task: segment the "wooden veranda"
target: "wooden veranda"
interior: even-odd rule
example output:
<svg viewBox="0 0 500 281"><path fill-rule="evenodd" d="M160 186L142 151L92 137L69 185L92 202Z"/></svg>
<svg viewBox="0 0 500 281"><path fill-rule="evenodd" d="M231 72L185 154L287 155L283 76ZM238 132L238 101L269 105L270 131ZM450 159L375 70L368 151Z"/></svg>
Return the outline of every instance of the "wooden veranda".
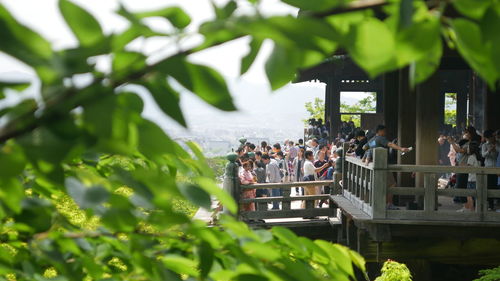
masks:
<svg viewBox="0 0 500 281"><path fill-rule="evenodd" d="M227 165L223 188L232 195L240 203L256 203L256 211L239 212L239 218L255 228L269 228L277 225L287 227L299 234L314 239L323 239L344 244L360 252L369 263L377 264L387 259L395 259L408 263L411 267L417 265L415 280L440 280L430 276L430 264L434 262L446 264L496 266L500 263L500 213L488 209L488 199L500 197L500 190L488 189L486 178L488 174L500 174L500 168L483 168L428 165L387 165L387 150L378 147L374 152L374 162L369 164L363 163L357 158L345 157L341 180L333 181L299 182L271 184L257 184L245 186L239 184L237 165L233 161ZM445 173L477 173L477 189L443 189L438 187L438 175ZM399 173L422 174L424 181L424 187L387 186L388 173ZM284 196L240 199L241 190L247 188L266 189L281 188ZM395 210L388 210L386 206L387 194L412 196L414 204ZM292 196L292 189L311 185L320 186L330 186L331 194L297 196ZM455 196L473 196L477 202L473 212L457 212L461 205L453 204L451 198ZM314 203L318 200L328 200L329 204L321 209ZM271 202L281 202L281 208L275 211L269 207ZM303 205L292 203L305 201Z"/></svg>

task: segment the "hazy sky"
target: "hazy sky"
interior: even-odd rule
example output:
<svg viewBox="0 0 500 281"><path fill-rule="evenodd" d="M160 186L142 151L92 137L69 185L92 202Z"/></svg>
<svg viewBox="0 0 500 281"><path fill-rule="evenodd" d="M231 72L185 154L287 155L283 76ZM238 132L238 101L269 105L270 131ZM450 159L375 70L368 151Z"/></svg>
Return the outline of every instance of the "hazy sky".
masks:
<svg viewBox="0 0 500 281"><path fill-rule="evenodd" d="M92 12L103 26L105 32L110 33L122 30L127 27L127 22L112 12L118 8L120 2L132 11L144 11L174 5L180 6L191 15L192 23L190 29L194 31L199 24L213 17L212 9L208 0L124 0L120 1L112 0L72 0ZM39 32L52 42L54 48L59 49L75 46L77 42L70 30L65 24L57 8L57 0L0 0L21 22ZM247 53L246 38L191 56L192 60L212 66L221 72L224 76L234 78L238 76L240 58ZM263 62L270 52L270 44L266 44L258 61L258 66L253 68L244 78L255 82L265 82L265 77L263 71ZM264 12L270 14L296 14L296 9L274 0L266 0L262 6ZM0 73L13 71L30 72L27 68L2 55L0 59ZM149 53L156 51L156 53L168 52L170 50L161 50L166 41L156 40L149 40L153 41L144 48ZM155 28L164 30L169 28L161 19L148 21ZM245 5L241 5L241 10L245 12ZM228 1L215 1L219 3Z"/></svg>
<svg viewBox="0 0 500 281"><path fill-rule="evenodd" d="M303 103L316 97L324 97L324 85L319 83L302 83L298 85L288 85L278 92L272 94L268 86L264 71L264 63L270 52L272 45L267 41L258 56L255 64L245 76L238 77L241 57L248 52L248 40L244 38L200 53L191 57L192 61L208 65L218 70L228 80L236 103L241 110L240 114L229 114L226 122L239 122L239 117L245 115L245 120L253 118L251 112L263 102L274 102L279 101L283 106L274 106L268 115L281 114L286 111L294 113L289 125L297 126L297 132L302 131L302 121L306 116ZM117 32L127 27L127 22L113 13L121 3L132 11L149 10L174 5L182 6L191 16L193 21L190 28L193 32L199 24L214 16L208 0L126 0L119 1L111 0L72 0L76 3L91 11L102 25L106 33ZM22 23L39 32L52 43L55 49L61 49L76 46L77 42L70 30L65 24L57 8L57 0L0 0L15 16ZM183 94L181 104L187 114L188 124L195 126L202 121L206 121L206 116L217 112L202 104L194 95ZM31 69L11 58L0 54L0 78L21 74L27 74L34 75ZM162 57L177 50L167 47L169 42L162 40L153 40L148 44L138 41L133 45L147 53ZM264 0L262 6L263 12L267 14L296 14L298 10L274 0ZM165 127L173 126L157 108L149 104L146 96L146 116L159 122ZM259 91L258 99L248 98L248 89L245 97L240 97L238 90L243 85L256 85L255 89ZM153 28L168 29L168 25L160 19L148 21ZM201 108L201 115L198 109L197 114L190 114L188 108ZM241 1L239 12L245 13L245 1ZM199 38L195 38L185 44L195 44ZM286 102L290 100L296 101L292 104ZM270 95L268 99L261 94ZM215 1L219 3L228 1Z"/></svg>

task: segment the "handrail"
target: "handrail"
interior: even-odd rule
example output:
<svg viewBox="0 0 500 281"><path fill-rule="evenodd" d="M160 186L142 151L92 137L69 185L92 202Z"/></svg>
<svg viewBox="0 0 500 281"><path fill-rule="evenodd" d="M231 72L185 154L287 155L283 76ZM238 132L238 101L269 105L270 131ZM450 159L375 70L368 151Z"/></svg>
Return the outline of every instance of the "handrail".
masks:
<svg viewBox="0 0 500 281"><path fill-rule="evenodd" d="M461 173L466 174L470 173L477 174L500 174L500 168L495 167L482 167L460 166L452 166L430 165L388 165L387 171L394 172L410 172L433 173Z"/></svg>
<svg viewBox="0 0 500 281"><path fill-rule="evenodd" d="M351 202L355 207L364 210L372 219L383 220L419 220L432 221L436 220L459 221L473 221L478 222L493 221L500 222L500 214L488 210L488 199L500 197L500 190L488 190L487 181L487 175L500 175L500 168L460 166L420 165L387 165L387 153L385 149L376 148L373 152L374 158L373 166L351 157L346 157L344 168L346 184L343 193L345 198ZM477 174L476 189L439 189L437 183L438 179L437 175L447 173L470 174ZM476 204L475 211L466 214L439 208L438 196L445 196L474 197ZM423 187L389 187L388 177L394 172L403 173L419 173L423 175ZM386 210L386 194L415 196L415 200L420 204L418 210ZM366 192L372 195L367 197Z"/></svg>
<svg viewBox="0 0 500 281"><path fill-rule="evenodd" d="M241 185L239 186L243 189L264 189L285 188L301 187L310 186L330 186L334 185L334 181L332 180L328 180L324 181L308 181L302 182L280 183L262 183L246 185Z"/></svg>
<svg viewBox="0 0 500 281"><path fill-rule="evenodd" d="M462 166L419 165L387 165L387 151L382 148L374 148L373 153L373 162L365 163L359 159L348 156L343 158L342 168L343 172L342 177L337 174L336 180L276 183L263 183L248 185L241 185L238 178L236 165L233 163L227 174L225 184L230 185L234 197L239 204L254 204L256 210L248 211L239 211L240 219L257 219L280 218L326 216L336 216L339 201L333 201L329 194L315 195L291 196L291 188L298 187L327 186L333 187L329 193L338 195L352 212L362 214L367 218L379 221L384 220L392 221L397 220L437 221L500 222L500 214L488 210L488 199L495 198L500 198L500 190L490 190L487 186L487 175L500 175L500 168L493 168ZM447 173L477 174L476 189L439 189L437 183L438 175ZM438 196L459 197L471 196L475 198L476 206L475 212L459 213L439 206ZM420 173L423 177L422 187L392 187L393 181L391 173ZM414 209L387 210L387 194L414 196L418 207ZM249 189L281 189L284 196L251 198L241 198L241 191ZM318 208L318 202L327 199L330 203L328 208ZM281 208L270 210L268 204L277 202L281 203ZM292 207L292 202L302 201L301 208Z"/></svg>
<svg viewBox="0 0 500 281"><path fill-rule="evenodd" d="M293 201L312 200L316 200L329 199L331 195L329 194L323 194L319 195L306 195L302 196L286 197L266 197L250 198L242 199L238 202L243 203L251 203L256 202L254 203L263 202L274 202Z"/></svg>
<svg viewBox="0 0 500 281"><path fill-rule="evenodd" d="M359 166L361 166L367 169L372 170L374 169L374 164L373 162L367 163L364 162L360 159L350 156L346 156L345 159L348 162L355 164Z"/></svg>

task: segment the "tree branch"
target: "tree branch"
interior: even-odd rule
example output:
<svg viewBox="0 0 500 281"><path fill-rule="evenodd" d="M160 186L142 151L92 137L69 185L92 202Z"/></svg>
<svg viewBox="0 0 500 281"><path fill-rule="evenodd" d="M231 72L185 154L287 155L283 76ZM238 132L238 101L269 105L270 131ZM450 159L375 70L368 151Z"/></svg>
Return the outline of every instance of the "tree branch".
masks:
<svg viewBox="0 0 500 281"><path fill-rule="evenodd" d="M305 15L309 15L314 17L321 18L339 14L363 10L377 8L389 4L386 0L361 0L360 1L352 2L344 6L334 8L330 10L321 12L304 12Z"/></svg>
<svg viewBox="0 0 500 281"><path fill-rule="evenodd" d="M35 112L40 109L38 107L7 123L0 131L0 145L10 139L18 137L28 133L45 124L55 121L63 114L67 113L81 104L81 102L72 107L66 113L51 109L56 109L70 98L77 96L78 92L100 84L105 78L99 78L83 89L68 88L62 93L52 100L47 101L45 105L45 113L39 117L35 117ZM177 56L187 56L197 52L205 50L228 42L229 41L219 41L207 46L198 46L188 50L182 51L161 60L138 71L131 73L120 80L113 82L111 87L115 89L120 86L128 83L132 81L140 79L155 69L159 65L167 60ZM231 41L241 38L247 35L241 34L230 40ZM91 96L87 101L96 98Z"/></svg>

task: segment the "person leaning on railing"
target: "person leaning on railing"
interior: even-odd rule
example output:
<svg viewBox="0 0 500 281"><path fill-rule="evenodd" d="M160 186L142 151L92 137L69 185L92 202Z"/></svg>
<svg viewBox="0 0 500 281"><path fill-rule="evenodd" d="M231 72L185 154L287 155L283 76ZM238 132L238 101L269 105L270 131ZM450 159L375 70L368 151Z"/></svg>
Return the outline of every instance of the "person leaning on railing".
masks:
<svg viewBox="0 0 500 281"><path fill-rule="evenodd" d="M306 150L305 155L306 160L304 164L304 176L303 181L313 181L317 180L317 173L329 167L330 164L328 162L323 165L320 167L315 167L313 163L314 159L313 152L311 151L307 151ZM318 186L308 186L304 187L304 195L318 195L319 193ZM302 202L302 207L305 208L305 202ZM314 205L316 206L317 204L316 200Z"/></svg>
<svg viewBox="0 0 500 281"><path fill-rule="evenodd" d="M252 172L253 168L253 164L252 161L247 161L242 164L242 166L243 170L239 173L240 183L243 185L251 185L255 183L256 183L256 178ZM256 196L256 190L254 189L243 189L241 194L241 198L246 199L255 198ZM255 205L252 201L252 203L245 203L241 205L241 210L244 211L255 211Z"/></svg>
<svg viewBox="0 0 500 281"><path fill-rule="evenodd" d="M303 169L305 162L305 149L302 145L302 147L299 147L299 151L297 156L293 161L292 166L293 170L292 175L292 181L299 182L303 181L304 172ZM302 188L302 194L304 193L303 188L297 187L296 188L296 194L299 195Z"/></svg>
<svg viewBox="0 0 500 281"><path fill-rule="evenodd" d="M386 149L390 148L404 152L410 151L410 148L401 147L394 143L389 142L386 136L386 126L382 125L378 125L375 131L376 135L368 141L365 147L365 150L368 149L364 156L363 161L367 163L373 161L373 149L380 147ZM395 187L396 183L394 176L392 172L387 172L387 184L389 188ZM398 208L393 205L393 199L392 194L387 194L387 209L392 210L397 210Z"/></svg>
<svg viewBox="0 0 500 281"><path fill-rule="evenodd" d="M335 160L332 167L328 168L327 175L327 180L333 180L335 184L336 187L340 186L340 182L342 178L343 169L343 165L342 162L344 161L343 150L342 148L339 148L335 150L334 154L334 158ZM330 193L330 187L329 189L324 191L326 194ZM339 190L335 190L336 193Z"/></svg>
<svg viewBox="0 0 500 281"><path fill-rule="evenodd" d="M481 147L481 155L484 159L484 167L496 167L496 163L499 155L500 147L500 143L497 143L495 135L493 130L486 130L483 135L485 141ZM498 175L491 174L487 176L487 185L488 189L498 189ZM492 211L495 207L494 201L495 202L494 198L488 198L488 208Z"/></svg>
<svg viewBox="0 0 500 281"><path fill-rule="evenodd" d="M268 154L264 154L263 156L262 154L262 162L267 165L266 170L268 178L268 182L271 183L280 183L282 179L279 167L277 162L275 159L271 159L269 155ZM280 188L272 188L271 191L271 196L275 197L283 195L282 194L282 192ZM273 202L273 208L271 209L279 209L279 202Z"/></svg>

